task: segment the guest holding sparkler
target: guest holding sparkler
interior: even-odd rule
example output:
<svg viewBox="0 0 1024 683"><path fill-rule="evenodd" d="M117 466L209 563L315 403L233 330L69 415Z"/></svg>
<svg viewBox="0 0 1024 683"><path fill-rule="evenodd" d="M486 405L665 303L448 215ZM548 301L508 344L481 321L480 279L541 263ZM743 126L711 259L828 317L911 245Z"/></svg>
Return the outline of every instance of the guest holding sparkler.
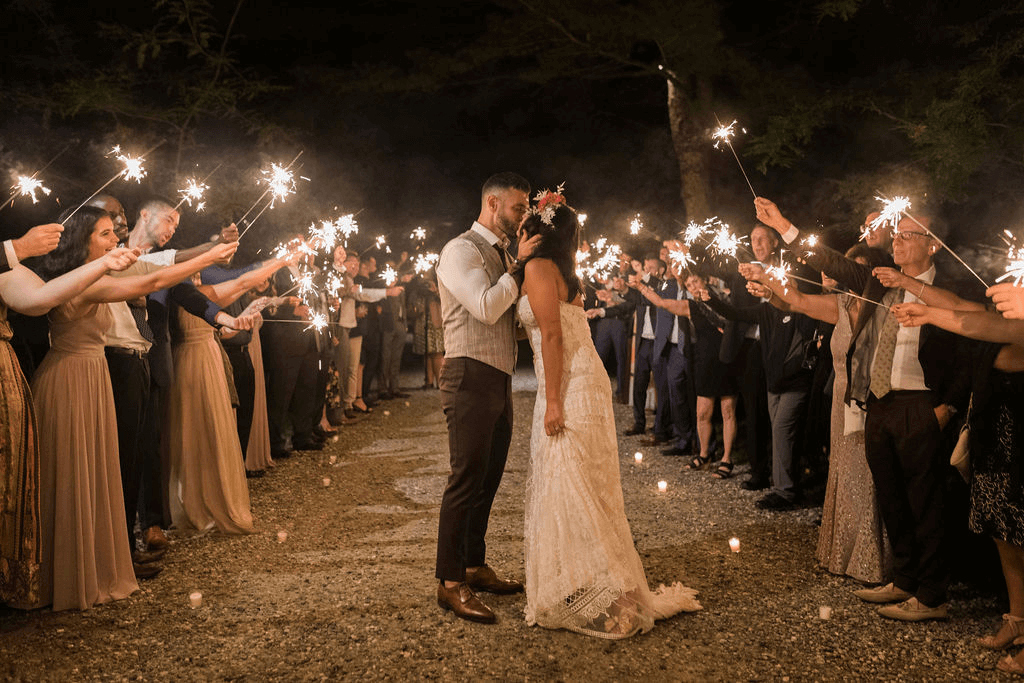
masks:
<svg viewBox="0 0 1024 683"><path fill-rule="evenodd" d="M384 302L381 316L382 338L381 354L382 358L380 379L382 398L408 398L409 394L402 391L399 382L402 355L404 351L408 329L406 312L407 302L405 288L412 281L414 274L412 263L407 260L390 271L395 273L396 282L391 284L401 290L397 296L388 298Z"/></svg>
<svg viewBox="0 0 1024 683"><path fill-rule="evenodd" d="M111 317L105 302L130 300L163 288L234 252L234 244L215 247L202 257L143 276L102 278L78 296L49 313L53 346L34 377L33 389L39 414L42 506L43 570L39 605L52 603L54 610L73 608L86 609L92 605L125 597L137 589L132 563L118 463L117 425L111 385L103 348ZM53 279L84 263L102 258L118 244L109 215L100 209L85 206L64 221L66 233L59 247L44 258L38 268L44 277Z"/></svg>
<svg viewBox="0 0 1024 683"><path fill-rule="evenodd" d="M175 378L169 392L164 420L164 445L170 465L169 499L173 524L179 529L205 531L214 527L224 533L250 533L254 530L236 419L232 410L222 354L213 329L200 318L180 308L175 311L178 327L174 349ZM201 285L198 289L218 305L227 306L290 262L284 259L274 259L237 278L214 285ZM246 310L238 316L240 329L252 328L251 319L259 314ZM201 284L197 275L193 284Z"/></svg>
<svg viewBox="0 0 1024 683"><path fill-rule="evenodd" d="M783 314L765 301L742 307L702 291L713 310L728 319L757 324L762 365L765 371L768 407L772 437L772 490L756 504L759 508L771 510L788 510L795 506L799 493L798 474L800 470L796 449L802 431L812 374L810 368L805 366L804 347L813 338L815 323L802 314ZM781 263L781 257L776 253L777 241L771 229L758 223L751 232L750 241L755 258L762 263ZM753 474L756 463L751 462L752 478L761 474Z"/></svg>
<svg viewBox="0 0 1024 683"><path fill-rule="evenodd" d="M836 326L831 341L833 367L835 376L832 393L830 461L816 556L819 564L833 574L846 575L870 585L890 580L892 573L892 554L885 536L864 445L864 411L858 404L847 404L847 354L852 344L852 323L857 319L862 306L871 305L844 294L806 294L767 275L762 267L756 264L740 264L741 273L752 282L754 291L781 310L801 313ZM875 266L889 262L889 255L860 243L847 252L846 256L861 264ZM826 286L834 288L835 282L824 276Z"/></svg>
<svg viewBox="0 0 1024 683"><path fill-rule="evenodd" d="M637 302L634 341L633 396L633 425L624 432L628 436L643 434L646 430L646 415L647 393L653 374L654 362L654 348L657 313L653 304L648 299L644 298ZM662 282L657 275L661 261L652 255L643 260L642 272L632 275L629 282L630 286L639 291L641 285L657 290Z"/></svg>
<svg viewBox="0 0 1024 683"><path fill-rule="evenodd" d="M886 531L893 550L895 579L883 587L855 591L857 596L870 603L892 603L878 609L883 617L909 621L947 618L948 561L942 553L946 531L943 515L946 499L945 477L950 453L944 445L944 433L955 415L966 408L970 377L962 371L965 349L957 336L935 327L901 328L887 310L897 303L917 303L927 296L939 296L934 285L952 291L952 277L937 270L933 259L940 246L931 234L937 229L931 216L916 217L925 228L904 217L893 231L893 258L902 275L912 279L903 287L890 287L873 275L871 267L818 250L804 258L852 292L862 292L866 301L853 324L846 399L867 405L865 432L866 451ZM799 234L771 201L759 197L754 201L759 219L795 241Z"/></svg>
<svg viewBox="0 0 1024 683"><path fill-rule="evenodd" d="M631 273L628 257L624 257L621 268L627 270L624 276L621 271L610 278L605 288L596 290L596 296L600 305L585 312L588 318L597 320L595 345L600 356L606 367L615 364L617 381L616 401L624 404L629 402L629 362L630 352L629 343L631 335L627 329L627 323L631 323L637 300L635 293L628 289L625 278Z"/></svg>
<svg viewBox="0 0 1024 683"><path fill-rule="evenodd" d="M418 297L413 304L417 313L413 322L414 334L413 353L425 355L425 378L424 389L437 388L444 356L444 345L440 301L435 271L431 269L424 274L421 286L417 288Z"/></svg>
<svg viewBox="0 0 1024 683"><path fill-rule="evenodd" d="M34 407L29 388L9 341L13 335L6 319L8 308L30 315L40 315L74 297L108 273L129 266L137 256L128 250L114 250L102 258L81 266L45 283L29 269L19 264L19 260L44 255L56 247L64 228L59 223L35 227L20 239L6 242L0 271L0 413L0 431L3 447L0 451L0 490L7 492L0 499L0 602L12 607L25 609L42 605L42 544L40 524L40 466Z"/></svg>

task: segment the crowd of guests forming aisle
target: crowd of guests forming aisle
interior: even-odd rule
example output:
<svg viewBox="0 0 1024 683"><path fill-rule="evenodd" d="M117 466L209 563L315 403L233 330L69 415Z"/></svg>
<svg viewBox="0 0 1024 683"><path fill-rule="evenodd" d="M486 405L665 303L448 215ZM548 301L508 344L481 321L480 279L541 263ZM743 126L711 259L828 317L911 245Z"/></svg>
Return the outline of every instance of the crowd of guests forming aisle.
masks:
<svg viewBox="0 0 1024 683"><path fill-rule="evenodd" d="M241 268L230 265L240 237L234 224L190 249L166 249L180 218L172 203L157 196L141 202L131 227L121 202L103 194L52 224L37 226L0 249L0 602L15 608L83 609L127 596L138 590L138 581L158 575L170 546L167 532L247 534L255 530L246 477L260 476L296 451L320 450L337 429L357 421L380 400L409 397L397 383L408 332L425 363L426 387L435 386L444 350L436 282L426 277L413 282L414 268L404 255L388 263L399 275L399 284L388 286L378 277L375 257L338 247L332 262L322 263L296 249L290 254ZM301 271L331 295L303 300L290 295ZM318 313L331 323L319 330L309 324ZM327 276L340 280L342 286L329 290Z"/></svg>
<svg viewBox="0 0 1024 683"><path fill-rule="evenodd" d="M319 450L336 429L373 410L376 401L407 397L397 382L408 332L425 365L425 387L437 387L444 353L440 290L434 273L418 278L406 257L388 263L398 276L390 286L377 277L376 254L337 248L328 264L300 252L240 268L229 266L239 239L234 224L189 250L166 249L180 218L170 202L154 197L139 205L133 227L116 197L98 196L87 205L4 243L0 256L0 363L3 445L0 473L0 601L17 608L83 609L132 594L141 580L156 575L169 544L166 532L246 534L255 531L246 478L262 474L295 451ZM756 507L780 513L803 504L816 483L824 486L821 526L815 557L825 570L865 584L855 594L886 617L909 622L945 618L957 527L994 539L1006 583L1010 610L981 646L999 651L1024 642L1024 344L1024 288L1005 283L982 293L964 289L938 257L943 225L925 213L889 229L869 230L875 215L865 217L865 239L844 254L819 244L812 248L773 202L758 197L749 242L752 254L736 267L683 264L669 254L687 248L675 241L642 258L623 257L620 270L606 281L580 283L594 346L613 379L616 401L633 404L628 437L643 437L687 468L724 480L733 477L740 419L749 474L742 487L764 492ZM323 282L335 277L341 287L304 301L289 295L301 273ZM780 282L769 275L784 249L799 259L799 281ZM1023 653L999 661L999 668L1024 674ZM328 315L331 324L320 330L308 324L315 312ZM950 460L966 446L971 458L955 471ZM962 519L951 518L959 497L968 501Z"/></svg>
<svg viewBox="0 0 1024 683"><path fill-rule="evenodd" d="M624 434L637 437L647 432L648 389L653 375L656 399L652 434L645 445L663 445L665 456L682 456L685 469L710 470L715 478L731 477L738 410L742 415L750 473L742 488L767 491L756 507L779 512L816 502L814 486L824 483L821 525L815 556L822 569L857 580L856 597L878 606L880 616L910 622L947 618L952 566L970 532L995 541L1010 602L997 631L980 639L979 646L999 651L1024 643L1024 288L1007 283L982 292L963 286L957 269L939 258L944 225L925 213L883 229L869 228L878 214L869 214L861 226L865 239L844 253L805 239L772 201L755 199L756 222L749 235L750 252L738 265L682 265L668 253L688 250L681 242L666 242L659 253L636 259L624 256L619 271L605 282L593 282L586 302L595 342L618 390L618 401L633 403L634 423ZM795 278L783 283L771 275L770 267L780 265L782 249L796 257ZM1024 651L998 661L1001 670L1024 674ZM710 425L717 401L721 411L721 434ZM632 346L632 396L626 392Z"/></svg>

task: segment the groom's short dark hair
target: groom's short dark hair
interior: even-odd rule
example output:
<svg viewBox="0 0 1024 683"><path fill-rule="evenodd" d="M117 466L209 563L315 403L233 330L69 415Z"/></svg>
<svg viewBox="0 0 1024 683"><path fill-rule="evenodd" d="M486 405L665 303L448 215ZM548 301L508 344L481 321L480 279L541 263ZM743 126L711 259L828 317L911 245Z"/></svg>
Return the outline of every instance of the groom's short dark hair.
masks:
<svg viewBox="0 0 1024 683"><path fill-rule="evenodd" d="M529 194L531 189L529 182L525 178L518 174L513 172L504 172L493 175L485 181L482 190L482 197L486 198L489 194L493 194L498 191L510 189L518 190Z"/></svg>

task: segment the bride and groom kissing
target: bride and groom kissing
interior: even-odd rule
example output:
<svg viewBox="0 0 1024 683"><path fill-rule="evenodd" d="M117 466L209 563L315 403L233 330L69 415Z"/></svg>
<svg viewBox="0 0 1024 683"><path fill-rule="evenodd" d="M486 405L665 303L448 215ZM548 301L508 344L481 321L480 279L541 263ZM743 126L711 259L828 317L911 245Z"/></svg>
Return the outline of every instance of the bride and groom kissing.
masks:
<svg viewBox="0 0 1024 683"><path fill-rule="evenodd" d="M651 592L624 511L610 382L593 345L581 302L582 286L574 270L579 221L560 190L540 192L531 208L529 183L516 173L498 173L484 182L478 221L444 247L437 268L444 331L445 359L439 382L448 431L451 470L441 503L436 568L438 605L462 618L483 623L495 623L495 614L475 593L509 594L524 591L523 583L501 579L486 563L485 538L491 507L505 467L513 426L511 377L516 361L515 321L517 314L531 342L538 385L532 431L525 506L526 623L607 638L624 638L652 628L654 620L701 608L693 590L676 583ZM518 237L516 258L509 253L511 237Z"/></svg>

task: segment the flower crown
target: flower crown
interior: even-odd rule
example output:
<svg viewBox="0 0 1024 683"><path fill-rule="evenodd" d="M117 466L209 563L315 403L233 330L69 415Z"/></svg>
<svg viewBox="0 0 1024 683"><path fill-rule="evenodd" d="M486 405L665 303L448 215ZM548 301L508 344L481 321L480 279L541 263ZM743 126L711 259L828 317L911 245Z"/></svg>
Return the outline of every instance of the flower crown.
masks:
<svg viewBox="0 0 1024 683"><path fill-rule="evenodd" d="M564 191L564 181L553 191L547 189L537 192L534 198L536 205L529 210L529 213L540 217L541 221L549 226L553 226L552 220L556 209L558 205L564 205L569 208L563 193Z"/></svg>

